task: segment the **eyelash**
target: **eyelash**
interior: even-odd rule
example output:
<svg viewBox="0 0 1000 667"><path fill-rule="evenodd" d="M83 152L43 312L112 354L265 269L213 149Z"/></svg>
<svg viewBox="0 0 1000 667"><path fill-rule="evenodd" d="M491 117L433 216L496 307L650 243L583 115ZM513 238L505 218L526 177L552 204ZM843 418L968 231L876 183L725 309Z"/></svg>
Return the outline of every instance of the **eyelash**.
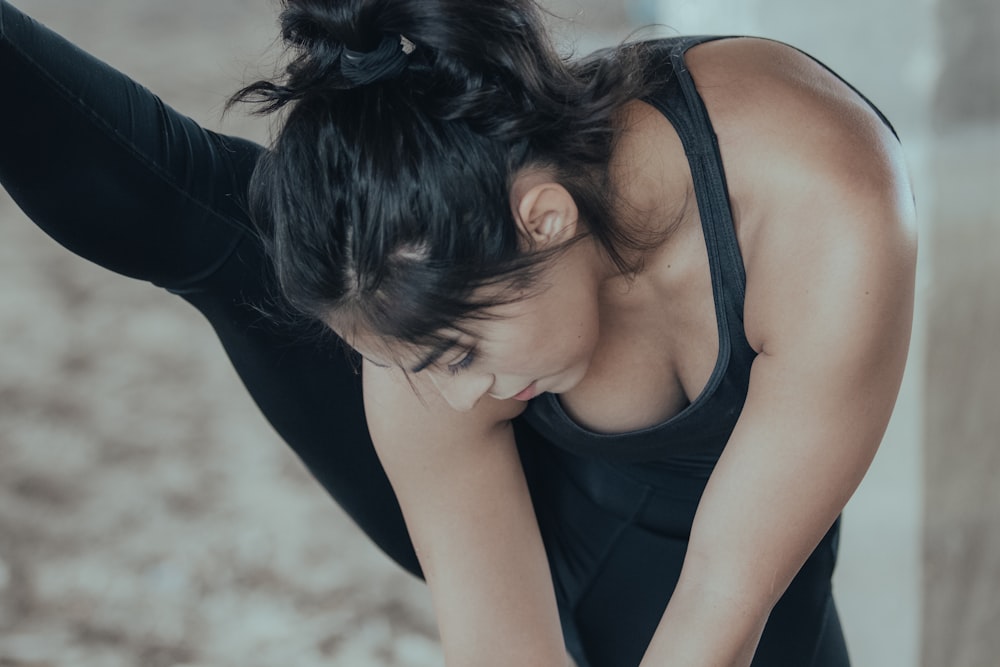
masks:
<svg viewBox="0 0 1000 667"><path fill-rule="evenodd" d="M455 375L468 368L472 364L476 357L476 350L473 348L468 351L464 357L460 360L447 366L447 368L450 374Z"/></svg>

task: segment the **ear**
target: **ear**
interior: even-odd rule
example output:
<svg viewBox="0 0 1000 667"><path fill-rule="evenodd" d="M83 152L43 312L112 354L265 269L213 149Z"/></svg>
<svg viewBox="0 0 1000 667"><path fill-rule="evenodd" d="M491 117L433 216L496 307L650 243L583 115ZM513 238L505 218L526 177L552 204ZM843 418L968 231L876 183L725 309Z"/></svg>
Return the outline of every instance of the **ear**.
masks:
<svg viewBox="0 0 1000 667"><path fill-rule="evenodd" d="M527 177L524 181L518 180L512 190L512 201L515 219L520 233L529 243L536 247L544 247L552 243L569 240L577 233L578 211L575 201L565 187L549 180Z"/></svg>

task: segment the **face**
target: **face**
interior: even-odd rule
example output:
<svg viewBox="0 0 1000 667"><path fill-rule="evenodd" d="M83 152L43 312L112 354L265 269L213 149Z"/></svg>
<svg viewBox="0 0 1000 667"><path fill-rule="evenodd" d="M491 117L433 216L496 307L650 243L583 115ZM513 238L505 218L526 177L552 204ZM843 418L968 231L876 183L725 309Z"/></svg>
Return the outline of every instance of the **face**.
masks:
<svg viewBox="0 0 1000 667"><path fill-rule="evenodd" d="M391 358L414 373L426 376L448 403L457 410L469 410L485 396L526 401L543 392L562 393L577 385L586 374L599 337L599 287L607 271L606 262L590 240L577 241L552 257L539 279L539 288L515 302L487 310L487 318L470 323L467 333L455 332L451 348L429 355L400 350L376 340L352 339L354 347L374 365L392 365ZM542 170L528 170L518 175L511 190L511 208L526 246L539 249L562 244L577 235L577 208L570 194Z"/></svg>
<svg viewBox="0 0 1000 667"><path fill-rule="evenodd" d="M359 352L372 363L383 366L401 365L418 376L427 377L437 391L455 410L469 410L487 395L499 399L528 400L543 392L561 393L569 390L581 381L587 372L599 335L597 291L571 250L558 258L542 277L543 289L513 303L488 310L489 318L471 323L468 333L455 332L455 344L427 364L429 354L393 349L374 340L361 338L352 341Z"/></svg>

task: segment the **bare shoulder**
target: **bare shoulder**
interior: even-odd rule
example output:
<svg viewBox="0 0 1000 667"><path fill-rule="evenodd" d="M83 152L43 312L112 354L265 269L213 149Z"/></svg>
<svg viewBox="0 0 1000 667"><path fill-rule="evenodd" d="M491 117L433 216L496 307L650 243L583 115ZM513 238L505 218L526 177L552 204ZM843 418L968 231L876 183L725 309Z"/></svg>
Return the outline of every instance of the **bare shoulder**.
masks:
<svg viewBox="0 0 1000 667"><path fill-rule="evenodd" d="M841 187L848 186L882 195L895 188L908 189L899 143L871 106L843 81L807 55L787 45L765 39L741 38L706 43L691 50L686 59L711 116L726 162L733 161L734 177L745 178L743 170L751 167L756 191L769 184L780 185L775 194L786 196L790 185L803 186L832 182Z"/></svg>
<svg viewBox="0 0 1000 667"><path fill-rule="evenodd" d="M846 299L845 272L852 266L855 273L890 284L894 275L911 274L915 251L913 198L899 143L868 103L836 76L799 50L773 41L749 38L715 41L693 48L687 62L716 129L737 222L737 231L747 271L747 334L756 348L763 349L776 323L797 300L790 297L796 288L836 300L838 292Z"/></svg>

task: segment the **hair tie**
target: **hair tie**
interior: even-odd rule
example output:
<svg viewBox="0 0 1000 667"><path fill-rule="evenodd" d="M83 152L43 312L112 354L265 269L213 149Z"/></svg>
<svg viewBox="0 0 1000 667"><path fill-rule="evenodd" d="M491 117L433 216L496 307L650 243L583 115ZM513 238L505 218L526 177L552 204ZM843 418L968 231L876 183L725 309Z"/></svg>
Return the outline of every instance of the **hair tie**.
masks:
<svg viewBox="0 0 1000 667"><path fill-rule="evenodd" d="M377 49L367 52L359 52L344 48L340 56L341 72L346 79L356 86L362 86L397 77L404 71L408 63L408 58L416 48L415 44L404 36L384 35Z"/></svg>

